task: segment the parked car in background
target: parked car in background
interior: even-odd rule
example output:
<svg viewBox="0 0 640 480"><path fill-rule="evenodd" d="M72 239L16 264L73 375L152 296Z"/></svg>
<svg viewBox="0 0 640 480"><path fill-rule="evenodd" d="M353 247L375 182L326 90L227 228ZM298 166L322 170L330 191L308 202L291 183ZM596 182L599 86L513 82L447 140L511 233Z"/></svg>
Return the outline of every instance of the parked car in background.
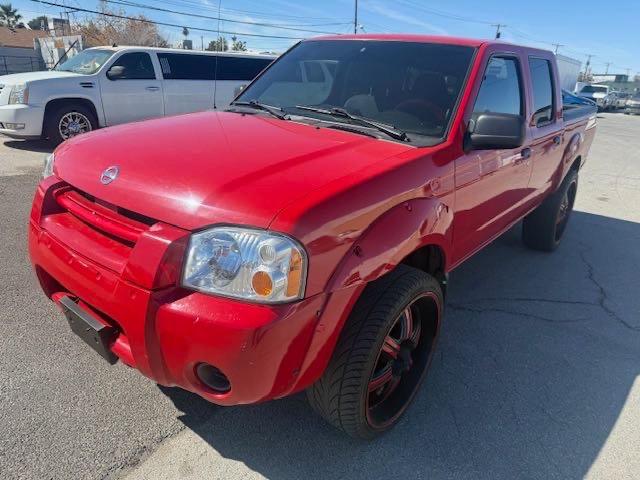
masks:
<svg viewBox="0 0 640 480"><path fill-rule="evenodd" d="M48 159L33 202L29 226L29 254L44 293L61 307L75 333L109 362L122 361L162 385L177 385L221 405L249 404L279 398L307 389L309 403L327 421L353 437L372 438L395 425L417 393L433 358L443 319L449 272L522 220L523 243L534 250L551 251L558 248L569 221L576 196L579 172L587 157L597 125L595 104L564 106L554 53L500 42L434 36L362 34L325 37L300 42L252 82L226 109L160 119L97 131L63 143Z"/></svg>
<svg viewBox="0 0 640 480"><path fill-rule="evenodd" d="M631 97L631 93L625 92L616 91L615 94L615 107L616 109L620 109L625 108L627 100Z"/></svg>
<svg viewBox="0 0 640 480"><path fill-rule="evenodd" d="M98 47L85 50L57 67L55 71L44 71L0 76L0 133L15 138L36 138L45 137L57 144L73 136L103 127L151 118L226 107L241 87L249 82L274 60L274 56L224 52L210 52L140 47Z"/></svg>
<svg viewBox="0 0 640 480"><path fill-rule="evenodd" d="M615 98L610 87L605 85L585 85L578 93L579 96L593 100L597 105L599 109L605 111L615 106Z"/></svg>
<svg viewBox="0 0 640 480"><path fill-rule="evenodd" d="M629 114L640 114L640 92L636 92L632 97L627 100L624 113Z"/></svg>

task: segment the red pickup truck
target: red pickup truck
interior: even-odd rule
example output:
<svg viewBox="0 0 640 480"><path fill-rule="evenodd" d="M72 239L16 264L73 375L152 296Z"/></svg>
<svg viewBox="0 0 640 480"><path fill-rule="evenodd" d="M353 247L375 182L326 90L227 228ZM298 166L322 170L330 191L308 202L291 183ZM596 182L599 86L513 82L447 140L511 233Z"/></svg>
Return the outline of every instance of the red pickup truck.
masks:
<svg viewBox="0 0 640 480"><path fill-rule="evenodd" d="M559 245L576 197L578 175L595 133L595 107L563 104L555 58L551 52L491 41L408 35L326 36L298 43L263 72L223 111L211 111L124 125L78 136L62 144L46 161L44 177L35 194L29 225L30 257L44 292L64 311L72 330L111 363L120 360L162 385L178 385L220 405L246 404L278 398L306 389L310 403L329 422L354 437L370 438L394 425L412 400L429 366L441 327L449 272L522 219L523 243L535 249L551 251Z"/></svg>

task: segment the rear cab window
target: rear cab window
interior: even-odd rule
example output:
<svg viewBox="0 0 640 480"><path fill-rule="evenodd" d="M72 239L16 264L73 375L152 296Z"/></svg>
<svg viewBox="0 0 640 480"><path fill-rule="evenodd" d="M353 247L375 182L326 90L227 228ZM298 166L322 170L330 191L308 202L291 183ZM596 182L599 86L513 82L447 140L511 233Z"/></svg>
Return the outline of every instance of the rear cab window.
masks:
<svg viewBox="0 0 640 480"><path fill-rule="evenodd" d="M543 126L553 122L554 118L555 104L555 96L553 78L553 72L550 61L545 59L534 57L529 57L529 67L532 86L532 94L534 103L533 112L533 124L537 127Z"/></svg>

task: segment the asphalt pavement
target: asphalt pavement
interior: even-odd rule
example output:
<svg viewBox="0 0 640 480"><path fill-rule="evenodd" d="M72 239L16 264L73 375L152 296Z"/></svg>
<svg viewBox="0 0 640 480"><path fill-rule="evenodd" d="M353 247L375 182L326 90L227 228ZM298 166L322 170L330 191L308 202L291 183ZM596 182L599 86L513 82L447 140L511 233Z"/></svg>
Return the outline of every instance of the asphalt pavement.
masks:
<svg viewBox="0 0 640 480"><path fill-rule="evenodd" d="M519 225L453 272L443 333L431 372L411 409L395 429L372 444L348 439L313 415L302 395L254 406L219 408L181 390L162 388L123 365L109 366L70 332L65 319L40 291L26 257L26 229L29 207L47 145L37 142L0 141L0 375L0 477L4 479L177 479L423 478L436 479L640 479L640 117L600 113L598 130L589 161L580 175L579 197L562 245L553 255L530 251L521 244Z"/></svg>

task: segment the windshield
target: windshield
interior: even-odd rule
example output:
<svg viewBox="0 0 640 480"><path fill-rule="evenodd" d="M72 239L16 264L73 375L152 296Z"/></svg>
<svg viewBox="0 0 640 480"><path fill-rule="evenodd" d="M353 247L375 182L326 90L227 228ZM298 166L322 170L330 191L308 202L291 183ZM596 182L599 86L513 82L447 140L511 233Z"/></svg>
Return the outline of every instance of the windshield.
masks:
<svg viewBox="0 0 640 480"><path fill-rule="evenodd" d="M110 50L90 49L81 52L58 66L56 70L61 71L65 71L82 74L93 74L113 55L114 51Z"/></svg>
<svg viewBox="0 0 640 480"><path fill-rule="evenodd" d="M304 41L277 61L240 95L238 100L244 102L254 101L281 108L287 113L328 121L355 124L346 117L331 117L325 114L296 108L300 106L311 106L329 110L339 108L352 114L392 126L409 134L413 141L424 144L434 144L433 137L441 138L445 135L475 50L469 47L394 41L350 40Z"/></svg>
<svg viewBox="0 0 640 480"><path fill-rule="evenodd" d="M607 93L607 88L602 86L597 86L589 85L582 88L581 92L586 93Z"/></svg>

